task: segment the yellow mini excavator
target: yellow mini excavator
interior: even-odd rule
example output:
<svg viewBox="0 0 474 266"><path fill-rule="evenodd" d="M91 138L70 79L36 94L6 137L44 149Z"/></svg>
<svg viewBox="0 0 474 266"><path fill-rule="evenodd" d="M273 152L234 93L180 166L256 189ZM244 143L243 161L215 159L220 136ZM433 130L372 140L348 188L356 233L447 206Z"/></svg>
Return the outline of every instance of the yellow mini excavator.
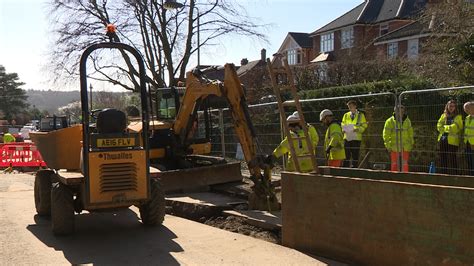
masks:
<svg viewBox="0 0 474 266"><path fill-rule="evenodd" d="M167 170L178 162L196 170L209 168L213 169L205 171L210 175L216 175L221 178L231 175L240 174L240 168L228 167L232 165L219 158L210 161L212 157L199 155L211 152L208 132L205 138L194 141L192 132L196 129L196 123L199 110L203 110L206 121L210 116L203 107L209 98L217 98L224 99L231 113L235 132L241 145L244 157L249 169L251 179L254 184L249 199L249 205L250 209L273 210L280 208L271 183L271 165L267 163L265 159L257 154L258 148L257 137L249 113L243 87L240 82L233 64L225 64L224 69L224 81L212 80L206 78L200 71L196 69L187 73L185 90L182 97L175 93L175 98L172 102L178 102L177 97L180 103L173 106L178 108L176 118L166 126L160 123L156 126L150 125L151 130L161 131L160 136L169 136L169 140L164 142L167 147L167 151L161 146L162 152L158 152L159 147L155 145L154 138L150 139L152 165L159 165ZM207 166L198 166L195 162L207 161ZM206 122L206 129L211 128Z"/></svg>

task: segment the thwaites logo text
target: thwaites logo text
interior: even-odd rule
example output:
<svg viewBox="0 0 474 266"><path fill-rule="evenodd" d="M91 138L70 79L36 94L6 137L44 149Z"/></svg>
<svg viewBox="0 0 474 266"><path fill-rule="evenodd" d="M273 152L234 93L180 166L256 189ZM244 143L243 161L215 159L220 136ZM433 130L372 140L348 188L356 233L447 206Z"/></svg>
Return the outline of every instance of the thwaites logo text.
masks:
<svg viewBox="0 0 474 266"><path fill-rule="evenodd" d="M105 153L103 154L99 154L99 158L106 160L117 160L128 159L132 159L133 157L132 153L127 153L123 152L121 153L109 154Z"/></svg>

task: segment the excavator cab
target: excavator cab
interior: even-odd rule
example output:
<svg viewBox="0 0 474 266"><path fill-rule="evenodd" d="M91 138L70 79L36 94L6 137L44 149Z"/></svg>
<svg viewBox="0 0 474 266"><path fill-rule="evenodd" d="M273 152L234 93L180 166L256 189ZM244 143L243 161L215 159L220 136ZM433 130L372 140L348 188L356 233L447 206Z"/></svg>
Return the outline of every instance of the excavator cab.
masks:
<svg viewBox="0 0 474 266"><path fill-rule="evenodd" d="M155 118L150 122L150 138L151 160L152 166L162 170L173 170L195 168L203 165L195 162L202 162L207 165L217 162L221 164L226 162L220 158L208 156L211 152L210 135L211 122L210 119L210 111L206 101L204 102L200 101L192 104L194 106L193 111L186 119L182 135L176 137L173 127L183 102L183 98L186 93L186 87L169 87L167 88L156 88L151 99L151 116ZM207 160L212 160L212 162L204 162ZM200 157L202 155L207 157Z"/></svg>
<svg viewBox="0 0 474 266"><path fill-rule="evenodd" d="M179 109L180 99L184 93L182 88L172 87L167 88L159 88L155 90L154 98L153 100L154 106L154 110L156 110L156 115L159 120L170 121L174 120Z"/></svg>

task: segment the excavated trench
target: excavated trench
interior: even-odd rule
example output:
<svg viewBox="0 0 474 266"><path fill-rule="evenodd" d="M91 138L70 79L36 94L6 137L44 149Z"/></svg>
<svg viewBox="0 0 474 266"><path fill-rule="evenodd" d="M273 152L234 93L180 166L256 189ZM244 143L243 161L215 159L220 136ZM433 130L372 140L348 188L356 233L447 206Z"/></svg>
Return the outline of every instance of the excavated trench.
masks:
<svg viewBox="0 0 474 266"><path fill-rule="evenodd" d="M238 197L241 201L230 202L224 206L219 206L196 203L184 202L177 200L167 199L167 214L173 215L191 220L228 231L249 236L276 244L281 244L281 228L267 229L249 222L245 217L235 216L226 212L231 210L242 211L247 210L248 206L246 202L246 196L250 188L248 181L238 184L227 184L211 187L211 191L206 193L212 193L217 195L222 195Z"/></svg>

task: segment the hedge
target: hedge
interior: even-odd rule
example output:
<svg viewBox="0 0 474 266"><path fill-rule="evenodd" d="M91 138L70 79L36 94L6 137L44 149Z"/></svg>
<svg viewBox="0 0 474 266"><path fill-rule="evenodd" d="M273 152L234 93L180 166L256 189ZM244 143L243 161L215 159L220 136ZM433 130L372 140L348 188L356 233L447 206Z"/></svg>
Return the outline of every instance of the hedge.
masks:
<svg viewBox="0 0 474 266"><path fill-rule="evenodd" d="M412 78L404 78L406 79L388 80L382 81L361 83L349 85L334 87L323 88L314 90L307 90L299 92L300 98L305 99L324 98L345 96L367 94L373 93L390 92L400 92L410 90L417 90L434 88L434 84L427 80Z"/></svg>

